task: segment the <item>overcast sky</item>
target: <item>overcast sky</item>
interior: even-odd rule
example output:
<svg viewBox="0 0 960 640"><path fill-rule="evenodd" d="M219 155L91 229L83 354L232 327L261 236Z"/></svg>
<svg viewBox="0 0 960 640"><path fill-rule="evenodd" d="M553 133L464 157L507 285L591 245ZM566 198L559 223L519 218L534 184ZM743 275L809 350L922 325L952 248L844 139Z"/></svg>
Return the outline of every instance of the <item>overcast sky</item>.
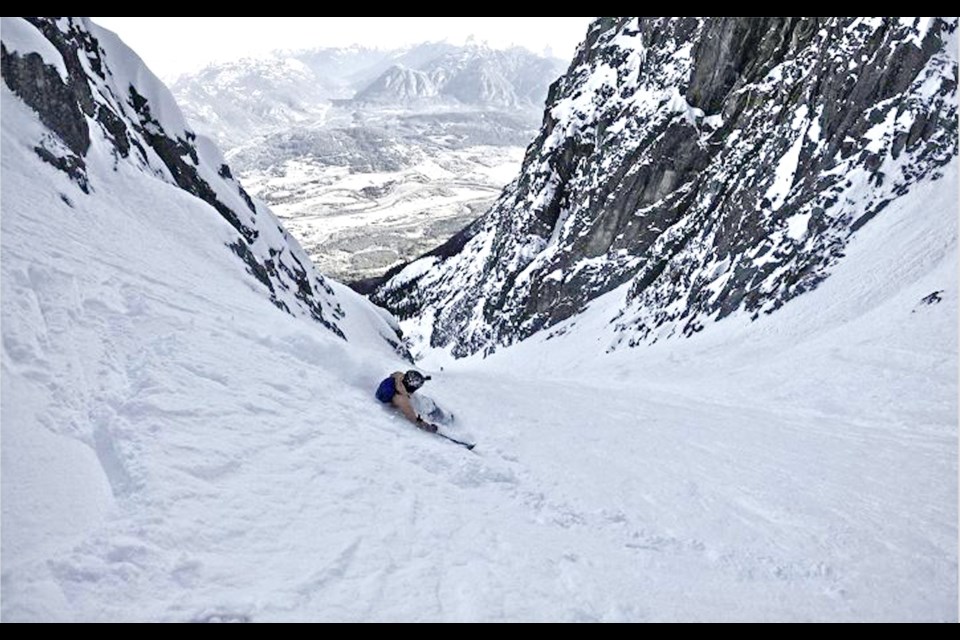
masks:
<svg viewBox="0 0 960 640"><path fill-rule="evenodd" d="M498 48L519 45L541 54L549 46L555 56L569 61L585 33L591 18L581 17L492 18L488 17L449 18L442 17L414 18L147 18L93 17L94 22L115 32L134 49L152 70L167 82L185 72L196 71L210 63L262 55L277 49L299 49L319 47L340 47L355 44L377 48L391 48L428 41L446 41L460 45L470 37Z"/></svg>

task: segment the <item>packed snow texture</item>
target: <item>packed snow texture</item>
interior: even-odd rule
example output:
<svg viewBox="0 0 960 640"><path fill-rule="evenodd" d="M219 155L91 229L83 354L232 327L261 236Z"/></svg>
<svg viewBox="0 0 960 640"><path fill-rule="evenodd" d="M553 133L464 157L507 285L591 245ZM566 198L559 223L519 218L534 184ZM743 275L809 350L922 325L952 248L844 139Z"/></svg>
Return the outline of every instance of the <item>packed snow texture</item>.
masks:
<svg viewBox="0 0 960 640"><path fill-rule="evenodd" d="M957 621L957 163L939 180L919 184L852 239L830 279L755 323L739 312L701 335L611 352L610 313L624 304L624 287L596 299L585 313L483 360L433 352L420 364L434 377L423 390L456 415L450 436L480 442L472 452L420 431L372 398L380 378L406 366L381 339L379 311L332 283L345 310L346 342L309 318L280 313L223 243L234 231L200 200L105 154L106 141L95 136L87 167L97 190L86 195L65 174L39 160L30 147L43 128L33 111L2 87L2 618L14 621Z"/></svg>

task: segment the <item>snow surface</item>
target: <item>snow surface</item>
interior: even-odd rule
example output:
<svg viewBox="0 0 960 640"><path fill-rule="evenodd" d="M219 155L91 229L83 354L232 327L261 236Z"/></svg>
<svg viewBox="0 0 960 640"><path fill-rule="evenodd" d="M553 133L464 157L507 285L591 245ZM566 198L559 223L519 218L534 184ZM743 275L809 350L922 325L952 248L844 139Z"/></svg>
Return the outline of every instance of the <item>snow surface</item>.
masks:
<svg viewBox="0 0 960 640"><path fill-rule="evenodd" d="M623 544L644 549L628 566L644 575L646 587L637 585L646 620L957 620L957 168L954 162L943 179L919 186L857 235L836 271L814 291L797 298L776 313L751 323L745 315L735 316L690 339L595 355L612 336L607 319L622 303L626 286L595 301L586 313L490 357L451 362L446 354L432 353L433 366L462 369L466 388L486 387L477 397L497 396L503 421L524 426L511 440L518 456L554 479L553 491L572 497L590 515L583 528L608 534L616 529L598 525L598 512L624 515L623 534L644 539ZM940 292L940 304L922 302L931 292Z"/></svg>
<svg viewBox="0 0 960 640"><path fill-rule="evenodd" d="M773 182L764 196L771 201L771 209L775 211L781 207L786 200L793 183L806 133L805 123L807 114L807 108L804 104L794 116L793 129L802 129L790 147L779 161L774 172L774 178Z"/></svg>
<svg viewBox="0 0 960 640"><path fill-rule="evenodd" d="M23 56L33 52L41 56L45 64L54 66L66 83L68 77L66 66L60 53L40 32L37 28L22 18L10 17L4 19L2 23L3 43L8 52L16 52Z"/></svg>
<svg viewBox="0 0 960 640"><path fill-rule="evenodd" d="M617 337L608 320L623 305L624 287L595 300L586 313L488 358L455 361L436 351L420 363L434 378L424 390L457 417L450 436L480 442L473 452L417 430L372 398L381 377L405 366L379 338L380 313L339 285L335 293L346 309L345 343L314 322L277 311L223 244L235 235L200 201L121 162L115 170L99 138L87 159L98 190L88 197L61 173L37 159L30 144L43 130L33 113L3 86L2 209L2 616L5 621L957 621L957 161L940 180L918 185L856 234L834 272L819 287L752 323L737 314L693 337L603 353ZM922 302L935 291L941 303Z"/></svg>

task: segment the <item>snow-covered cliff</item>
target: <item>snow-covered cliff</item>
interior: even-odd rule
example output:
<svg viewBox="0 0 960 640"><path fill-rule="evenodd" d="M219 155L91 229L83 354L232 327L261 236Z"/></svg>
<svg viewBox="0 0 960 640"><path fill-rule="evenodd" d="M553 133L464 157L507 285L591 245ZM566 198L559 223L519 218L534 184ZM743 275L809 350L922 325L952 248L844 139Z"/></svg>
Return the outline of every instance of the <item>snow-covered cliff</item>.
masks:
<svg viewBox="0 0 960 640"><path fill-rule="evenodd" d="M611 348L697 332L712 322L738 312L755 316L772 311L826 279L853 235L920 182L935 181L957 154L957 103L956 18L765 18L761 19L605 18L595 21L567 74L552 87L539 136L528 150L521 172L486 216L425 257L391 273L372 298L405 319L417 340L460 356L515 342L576 315L601 294L625 286L622 302L609 319L613 326Z"/></svg>

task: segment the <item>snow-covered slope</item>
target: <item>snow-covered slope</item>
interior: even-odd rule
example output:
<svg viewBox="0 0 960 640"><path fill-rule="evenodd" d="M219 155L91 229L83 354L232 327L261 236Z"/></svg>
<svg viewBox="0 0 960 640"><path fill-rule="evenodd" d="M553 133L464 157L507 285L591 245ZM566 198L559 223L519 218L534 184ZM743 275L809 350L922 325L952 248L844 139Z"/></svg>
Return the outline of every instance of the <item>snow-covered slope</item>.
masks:
<svg viewBox="0 0 960 640"><path fill-rule="evenodd" d="M123 444L125 431L147 432L169 426L162 417L190 413L167 385L204 392L191 401L202 414L217 395L242 403L222 371L244 376L259 368L255 361L238 362L235 351L245 346L223 331L239 322L258 335L268 336L271 324L294 321L315 357L333 356L325 366L334 372L337 353L364 349L388 361L400 361L393 349L397 339L392 320L348 289L323 277L268 209L252 201L234 179L216 147L187 128L169 92L113 34L83 19L2 19L2 94L3 566L5 571L89 530L144 480L135 453ZM4 606L16 600L17 589L9 590L4 577ZM205 352L221 373L201 363ZM179 359L174 345L186 345Z"/></svg>
<svg viewBox="0 0 960 640"><path fill-rule="evenodd" d="M768 314L827 278L850 238L916 185L939 177L957 154L956 19L785 19L603 18L593 24L567 74L551 88L541 132L528 151L520 173L487 215L424 259L434 267L397 273L373 298L416 326L428 346L445 348L460 356L516 342L581 312L592 299L629 282L629 292L611 316L624 345L690 335L735 312Z"/></svg>
<svg viewBox="0 0 960 640"><path fill-rule="evenodd" d="M209 140L190 131L169 91L115 35L81 20L13 19L4 22L2 63L5 88L33 110L47 130L35 127L10 139L5 147L11 153L29 150L31 167L41 161L74 183L70 188L59 187L62 203L70 208L107 192L98 181L111 179L122 170L133 170L145 180L154 179L193 195L202 211L219 219L224 232L210 238L198 237L198 242L209 242L232 252L249 274L251 282L280 309L295 315L310 317L340 337L345 337L343 295L338 296L329 282L315 270L296 241L291 238L268 209L254 202L237 182L219 151ZM381 332L392 340L392 332L384 325Z"/></svg>
<svg viewBox="0 0 960 640"><path fill-rule="evenodd" d="M362 90L357 93L355 100L364 101L385 102L396 105L404 102L434 98L439 95L438 88L428 75L422 71L407 68L401 65L393 65L373 82Z"/></svg>
<svg viewBox="0 0 960 640"><path fill-rule="evenodd" d="M523 463L525 477L551 478L545 502L569 499L553 522L580 532L605 550L633 550L618 560L583 543L563 564L582 588L575 598L587 619L881 621L957 621L958 222L956 162L951 164L940 181L918 185L848 243L845 258L819 287L755 322L740 314L686 340L670 340L607 353L610 311L622 306L628 285L597 299L581 315L490 356L445 362L446 354L435 350L433 366L446 365L448 384L461 390L458 409L501 435L497 442Z"/></svg>

